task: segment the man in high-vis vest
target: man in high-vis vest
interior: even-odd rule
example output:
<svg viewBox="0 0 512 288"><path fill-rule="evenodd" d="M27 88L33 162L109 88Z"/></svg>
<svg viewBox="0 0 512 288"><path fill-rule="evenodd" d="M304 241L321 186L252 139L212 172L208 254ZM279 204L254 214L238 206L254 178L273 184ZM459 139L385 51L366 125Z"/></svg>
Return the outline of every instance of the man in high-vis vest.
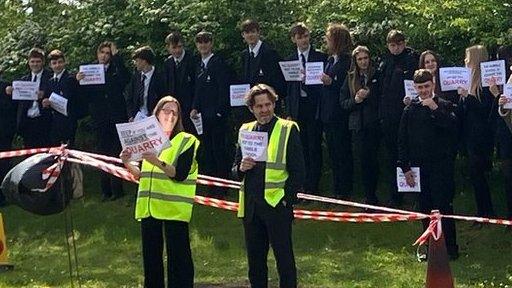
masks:
<svg viewBox="0 0 512 288"><path fill-rule="evenodd" d="M262 84L258 84L251 89L246 96L246 104L257 120L253 122L243 124L239 130L264 132L268 134L268 145L266 153L266 161L258 161L242 153L242 143L239 135L239 142L233 171L243 183L240 193L238 215L243 218L249 269L249 278L252 288L266 288L268 283L267 257L270 243L277 263L281 288L290 288L297 287L297 275L291 238L293 215L293 203L296 198L296 192L302 189L305 176L305 167L298 126L295 122L282 119L275 116L274 112L277 96L272 87Z"/></svg>

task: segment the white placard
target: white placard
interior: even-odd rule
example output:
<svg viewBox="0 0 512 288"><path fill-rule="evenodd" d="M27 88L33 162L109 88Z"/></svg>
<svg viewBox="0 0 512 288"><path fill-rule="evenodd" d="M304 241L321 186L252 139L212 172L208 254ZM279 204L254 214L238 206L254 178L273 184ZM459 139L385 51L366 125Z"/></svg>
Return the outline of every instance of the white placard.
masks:
<svg viewBox="0 0 512 288"><path fill-rule="evenodd" d="M93 64L89 65L80 65L79 68L79 72L83 72L85 76L86 77L79 81L80 85L88 85L101 84L105 84L105 68L104 64Z"/></svg>
<svg viewBox="0 0 512 288"><path fill-rule="evenodd" d="M415 186L413 187L409 186L406 181L405 176L405 175L400 167L397 167L396 170L397 180L398 192L421 192L420 172L420 168L418 167L411 167L411 171L412 171L414 176Z"/></svg>
<svg viewBox="0 0 512 288"><path fill-rule="evenodd" d="M461 67L445 67L440 69L440 85L442 91L449 91L458 90L459 87L466 88L464 89L469 90L471 83L471 71L469 68Z"/></svg>
<svg viewBox="0 0 512 288"><path fill-rule="evenodd" d="M142 154L146 152L151 152L157 155L165 148L170 147L170 143L168 138L163 131L156 117L154 115L136 122L124 123L116 124L117 131L123 150L128 149L131 153L130 161L138 161L142 159Z"/></svg>
<svg viewBox="0 0 512 288"><path fill-rule="evenodd" d="M257 161L262 161L266 163L267 159L268 133L264 132L249 131L245 130L240 130L239 137L239 142L243 158L249 157Z"/></svg>
<svg viewBox="0 0 512 288"><path fill-rule="evenodd" d="M245 102L244 98L250 89L250 84L242 84L238 85L230 85L230 104L232 107L241 106L245 106Z"/></svg>
<svg viewBox="0 0 512 288"><path fill-rule="evenodd" d="M37 84L37 82L27 81L13 81L12 85L13 89L12 98L14 100L31 100L33 101L38 100L38 92L39 88Z"/></svg>
<svg viewBox="0 0 512 288"><path fill-rule="evenodd" d="M55 93L51 93L50 98L49 96L50 105L53 109L62 114L65 116L68 116L67 105L69 100L60 95Z"/></svg>
<svg viewBox="0 0 512 288"><path fill-rule="evenodd" d="M507 102L503 107L503 108L508 109L512 109L512 84L504 84L503 93L503 95L507 98Z"/></svg>
<svg viewBox="0 0 512 288"><path fill-rule="evenodd" d="M416 98L418 96L418 92L416 90L414 86L414 81L412 80L404 80L404 84L405 94L406 97L410 97L412 99Z"/></svg>
<svg viewBox="0 0 512 288"><path fill-rule="evenodd" d="M198 134L198 135L202 135L203 133L203 124L202 117L201 113L197 113L196 117L194 118L191 117L191 121L192 121L195 127Z"/></svg>
<svg viewBox="0 0 512 288"><path fill-rule="evenodd" d="M146 114L140 111L138 111L135 116L133 120L134 121L139 121L144 119L148 117Z"/></svg>
<svg viewBox="0 0 512 288"><path fill-rule="evenodd" d="M306 78L305 83L307 85L313 85L324 84L321 80L323 74L324 68L324 63L322 62L306 62L305 73Z"/></svg>
<svg viewBox="0 0 512 288"><path fill-rule="evenodd" d="M492 61L484 62L480 63L481 71L481 75L482 87L489 87L492 77L496 81L496 85L501 85L505 84L506 80L505 61L503 60Z"/></svg>
<svg viewBox="0 0 512 288"><path fill-rule="evenodd" d="M303 69L302 64L300 60L296 60L292 61L280 61L279 63L282 73L285 77L285 81L303 81L304 76L303 73Z"/></svg>

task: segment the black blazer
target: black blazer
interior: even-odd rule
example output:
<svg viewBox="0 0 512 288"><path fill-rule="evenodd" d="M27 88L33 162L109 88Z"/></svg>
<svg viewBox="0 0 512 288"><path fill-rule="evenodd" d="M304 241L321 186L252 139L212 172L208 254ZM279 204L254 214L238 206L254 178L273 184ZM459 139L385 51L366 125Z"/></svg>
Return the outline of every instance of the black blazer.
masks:
<svg viewBox="0 0 512 288"><path fill-rule="evenodd" d="M10 146L10 143L15 132L16 126L16 121L17 101L12 101L11 98L6 95L5 91L6 87L10 85L10 83L4 81L0 81L0 141L1 145L5 144ZM5 143L9 141L9 144ZM1 150L4 147L0 147Z"/></svg>
<svg viewBox="0 0 512 288"><path fill-rule="evenodd" d="M340 99L340 103L343 109L349 112L349 120L348 125L349 129L358 131L366 128L378 122L378 116L379 94L380 90L378 73L374 73L367 82L366 87L369 91L368 97L360 103L356 103L354 98L357 91L353 91L353 94L350 90L349 82L355 77L355 71L348 72L348 74L341 89Z"/></svg>
<svg viewBox="0 0 512 288"><path fill-rule="evenodd" d="M318 110L318 117L324 123L329 123L346 121L348 113L342 109L339 101L341 88L344 82L351 63L351 56L348 54L343 54L338 56L338 61L329 69L328 60L325 66L325 73L332 78L332 85L323 85L323 91Z"/></svg>
<svg viewBox="0 0 512 288"><path fill-rule="evenodd" d="M18 101L17 120L18 129L23 129L27 119L27 113L29 109L32 105L33 101L29 101L21 100L23 101ZM39 90L44 92L43 99L51 96L47 93L48 89L49 81L53 74L48 70L44 69L41 78ZM42 125L47 126L47 125L51 119L51 113L47 109L43 109L42 104L42 99L39 99L38 102L41 115L37 118L39 118ZM30 73L19 79L22 81L32 81L32 74ZM42 123L48 123L45 125Z"/></svg>
<svg viewBox="0 0 512 288"><path fill-rule="evenodd" d="M249 61L250 53L248 47L242 51L242 66L243 70L241 79L243 83L251 84L251 87L258 83L266 84L274 88L281 98L285 98L286 88L286 84L278 63L281 59L277 52L270 45L263 41L262 44L255 59L251 69L249 72Z"/></svg>
<svg viewBox="0 0 512 288"><path fill-rule="evenodd" d="M176 67L175 59L171 56L166 59L164 63L164 74L166 85L166 90L168 94L176 98L180 103L182 110L182 114L188 116L191 109L194 96L197 58L188 51L187 49L178 69Z"/></svg>
<svg viewBox="0 0 512 288"><path fill-rule="evenodd" d="M229 98L230 74L229 68L222 57L216 54L214 54L210 59L206 68L201 70L201 59L198 60L196 64L196 83L195 92L192 109L196 109L199 113L202 113L203 120L214 119L219 119L227 117L230 106Z"/></svg>
<svg viewBox="0 0 512 288"><path fill-rule="evenodd" d="M148 116L152 114L153 110L160 99L167 94L166 91L166 85L164 75L155 69L152 76L149 82L147 102L146 108L149 114ZM126 100L128 117L135 117L143 103L142 95L139 95L138 92L142 89L141 72L135 71L132 76L130 84L128 87Z"/></svg>
<svg viewBox="0 0 512 288"><path fill-rule="evenodd" d="M288 115L294 119L298 119L299 109L299 103L302 97L301 98L300 92L301 86L308 96L304 98L302 103L306 105L307 111L309 115L300 115L305 117L308 119L314 119L317 115L319 100L322 96L322 89L323 85L301 85L301 82L295 81L287 82L286 107ZM311 47L308 56L307 62L326 62L327 59L327 55ZM300 60L297 51L287 58L287 61Z"/></svg>
<svg viewBox="0 0 512 288"><path fill-rule="evenodd" d="M82 116L86 103L83 96L80 92L79 85L78 81L76 79L76 75L70 73L65 69L58 82L52 77L49 82L47 91L45 94L49 97L53 93L58 94L68 100L68 116L67 118L75 120L75 121ZM51 111L53 115L60 115L63 117L67 117L55 111Z"/></svg>
<svg viewBox="0 0 512 288"><path fill-rule="evenodd" d="M84 85L80 86L82 93L84 93L89 101L89 110L93 120L94 126L99 127L106 125L110 125L127 121L126 103L124 95L124 90L130 78L129 73L125 66L121 57L117 54L112 56L110 64L105 73L105 84L93 85ZM96 61L91 64L97 64L97 61Z"/></svg>

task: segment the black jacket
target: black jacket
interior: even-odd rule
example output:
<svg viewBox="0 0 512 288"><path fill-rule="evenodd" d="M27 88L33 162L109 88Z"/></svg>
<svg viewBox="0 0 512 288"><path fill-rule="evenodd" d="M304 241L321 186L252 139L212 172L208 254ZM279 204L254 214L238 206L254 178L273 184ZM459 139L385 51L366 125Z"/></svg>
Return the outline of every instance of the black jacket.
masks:
<svg viewBox="0 0 512 288"><path fill-rule="evenodd" d="M166 59L164 63L164 74L166 85L167 94L176 98L180 103L182 110L182 114L188 116L191 109L194 96L195 87L197 58L187 50L178 68L176 66L175 59L171 56Z"/></svg>
<svg viewBox="0 0 512 288"><path fill-rule="evenodd" d="M322 85L301 85L303 83L296 81L287 82L286 105L287 115L295 119L299 119L299 105L305 105L306 110L312 115L300 115L310 120L316 118L320 98L322 97ZM327 58L327 55L311 47L308 56L307 62L326 62ZM287 61L299 60L297 52L294 53L287 58ZM308 97L301 97L301 87L307 93Z"/></svg>
<svg viewBox="0 0 512 288"><path fill-rule="evenodd" d="M286 84L278 63L281 59L276 50L272 48L269 44L263 42L254 60L254 62L249 70L249 62L250 52L248 47L242 51L242 68L243 68L241 80L244 83L250 84L252 88L256 84L266 84L274 88L280 97L284 99L286 96Z"/></svg>
<svg viewBox="0 0 512 288"><path fill-rule="evenodd" d="M405 97L404 80L412 80L414 73L418 67L419 58L416 52L407 46L402 53L398 55L393 55L390 53L385 54L379 68L381 88L379 108L379 114L381 119L389 120L393 122L398 122L404 108L403 99Z"/></svg>
<svg viewBox="0 0 512 288"><path fill-rule="evenodd" d="M131 77L131 81L128 87L126 95L126 101L127 107L128 117L135 117L143 103L142 95L138 95L142 88L142 75L140 71L135 71ZM152 114L153 110L158 102L166 93L165 79L162 73L156 70L156 67L150 80L148 90L147 103L146 108L149 114L148 116Z"/></svg>
<svg viewBox="0 0 512 288"><path fill-rule="evenodd" d="M0 80L0 143L4 143L5 141L10 143L15 132L16 126L16 117L17 101L12 101L11 98L6 95L5 91L6 87L10 85L9 83Z"/></svg>
<svg viewBox="0 0 512 288"><path fill-rule="evenodd" d="M437 104L438 108L432 111L427 107L422 105L418 99L414 99L411 104L404 109L401 119L398 136L398 165L405 172L409 171L411 166L420 166L430 163L438 163L447 160L451 161L455 152L455 133L457 128L457 122L451 103L435 96L434 100Z"/></svg>
<svg viewBox="0 0 512 288"><path fill-rule="evenodd" d="M348 112L342 109L339 101L340 97L341 88L345 80L346 76L351 64L351 56L348 54L341 54L339 57L337 62L329 69L330 64L328 60L325 66L325 73L331 77L333 81L331 85L324 85L322 96L320 100L317 117L324 123L343 122L347 120L348 116ZM334 59L330 56L329 59Z"/></svg>
<svg viewBox="0 0 512 288"><path fill-rule="evenodd" d="M49 98L50 95L47 95L49 81L53 74L48 70L44 69L41 77L39 90L44 92L43 99L38 100L39 109L41 114L38 118L41 124L43 129L47 129L49 124L51 120L51 114L49 110L43 109L42 104L42 100L45 98ZM29 109L32 105L33 101L27 101L23 100L18 102L17 119L18 130L23 130L26 121L28 117L27 113ZM22 81L32 81L32 77L31 72L20 79Z"/></svg>
<svg viewBox="0 0 512 288"><path fill-rule="evenodd" d="M379 76L376 72L367 82L366 87L369 91L368 97L360 103L355 103L355 91L351 93L349 86L350 81L355 77L355 71L349 72L341 89L340 99L340 103L343 109L349 112L349 129L358 131L378 122L378 113L379 95L380 89L379 84Z"/></svg>
<svg viewBox="0 0 512 288"><path fill-rule="evenodd" d="M201 114L203 119L225 119L225 118L229 112L230 102L229 97L230 75L229 68L222 57L215 54L209 59L207 67L203 71L201 67L202 60L200 58L196 64L196 83L194 99L192 105L192 109L196 109Z"/></svg>

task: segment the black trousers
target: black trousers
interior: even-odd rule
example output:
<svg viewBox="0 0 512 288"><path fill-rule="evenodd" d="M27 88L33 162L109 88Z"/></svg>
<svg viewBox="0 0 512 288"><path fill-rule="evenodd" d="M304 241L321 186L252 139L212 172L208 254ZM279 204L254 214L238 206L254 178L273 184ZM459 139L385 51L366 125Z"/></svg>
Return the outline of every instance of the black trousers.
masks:
<svg viewBox="0 0 512 288"><path fill-rule="evenodd" d="M104 124L106 125L96 127L96 133L97 149L99 153L107 156L118 157L122 149L121 146L116 129L114 124ZM102 195L105 197L109 197L113 196L118 197L123 195L123 189L122 180L112 175L105 172L101 172L101 185Z"/></svg>
<svg viewBox="0 0 512 288"><path fill-rule="evenodd" d="M0 137L0 152L6 151L10 151L12 148L12 143L13 135L2 135L2 137ZM4 159L0 160L0 186L5 176L9 171L11 168L11 164L10 159ZM0 205L4 203L5 202L5 198L0 188Z"/></svg>
<svg viewBox="0 0 512 288"><path fill-rule="evenodd" d="M381 124L381 133L384 146L387 153L387 157L385 165L386 172L388 179L386 179L387 184L388 182L389 196L391 201L397 204L401 204L403 200L403 195L400 193L398 193L398 189L396 181L396 170L398 157L397 138L398 137L399 121L394 120L384 119Z"/></svg>
<svg viewBox="0 0 512 288"><path fill-rule="evenodd" d="M512 159L503 159L502 162L502 171L504 178L505 184L504 182L505 193L507 201L508 212L507 217L508 215L508 219L512 219Z"/></svg>
<svg viewBox="0 0 512 288"><path fill-rule="evenodd" d="M229 174L231 161L229 158L227 151L228 148L226 123L224 118L220 119L203 119L203 134L198 136L202 144L199 147L198 155L199 173L205 175L227 179ZM224 188L209 186L208 194L214 197L225 197L227 190Z"/></svg>
<svg viewBox="0 0 512 288"><path fill-rule="evenodd" d="M159 220L152 217L141 219L142 247L145 279L144 280L144 287L149 288L165 288L163 254L164 234L168 262L167 269L168 283L167 288L192 288L194 280L194 268L191 253L189 235L188 223L180 221Z"/></svg>
<svg viewBox="0 0 512 288"><path fill-rule="evenodd" d="M468 151L468 157L470 177L470 181L473 187L477 209L477 215L481 217L489 217L494 216L494 210L493 210L487 172L490 171L492 165L490 155L471 153L473 152Z"/></svg>
<svg viewBox="0 0 512 288"><path fill-rule="evenodd" d="M367 203L372 204L378 204L378 199L376 195L377 186L379 175L379 171L378 154L380 138L380 130L377 122L375 124L353 132L354 146L354 150L355 150L360 162L361 172L361 180Z"/></svg>
<svg viewBox="0 0 512 288"><path fill-rule="evenodd" d="M47 147L51 146L50 132L51 128L51 119L45 116L41 116L34 118L29 118L27 117L23 119L22 127L20 127L20 133L23 139L24 148L28 149L33 148L40 148Z"/></svg>
<svg viewBox="0 0 512 288"><path fill-rule="evenodd" d="M454 180L454 163L452 159L448 159L437 163L431 163L420 166L421 190L418 198L420 211L428 215L433 210L439 210L441 214L449 214L453 215L453 204L454 192L452 188ZM455 221L452 219L447 219L443 218L441 221L448 253L452 255L458 253L458 247L456 239L456 232ZM428 228L429 219L423 221L423 226L424 230Z"/></svg>
<svg viewBox="0 0 512 288"><path fill-rule="evenodd" d="M323 125L330 161L330 166L332 171L333 181L332 191L335 196L342 197L347 197L352 194L353 184L353 160L351 142L351 132L348 128L348 123L344 122L340 122L338 123L323 123Z"/></svg>
<svg viewBox="0 0 512 288"><path fill-rule="evenodd" d="M303 149L304 161L305 159L306 176L305 191L308 193L317 194L322 170L322 123L318 120L313 119L299 116L298 123L300 130L300 136Z"/></svg>
<svg viewBox="0 0 512 288"><path fill-rule="evenodd" d="M249 270L248 275L252 288L268 288L268 275L267 258L270 244L272 248L276 261L279 278L279 288L293 288L297 287L297 274L292 243L292 230L293 212L291 207L285 207L280 202L275 209L265 203L263 204L256 204L255 211L251 218L247 217L243 219L243 224L244 228Z"/></svg>

